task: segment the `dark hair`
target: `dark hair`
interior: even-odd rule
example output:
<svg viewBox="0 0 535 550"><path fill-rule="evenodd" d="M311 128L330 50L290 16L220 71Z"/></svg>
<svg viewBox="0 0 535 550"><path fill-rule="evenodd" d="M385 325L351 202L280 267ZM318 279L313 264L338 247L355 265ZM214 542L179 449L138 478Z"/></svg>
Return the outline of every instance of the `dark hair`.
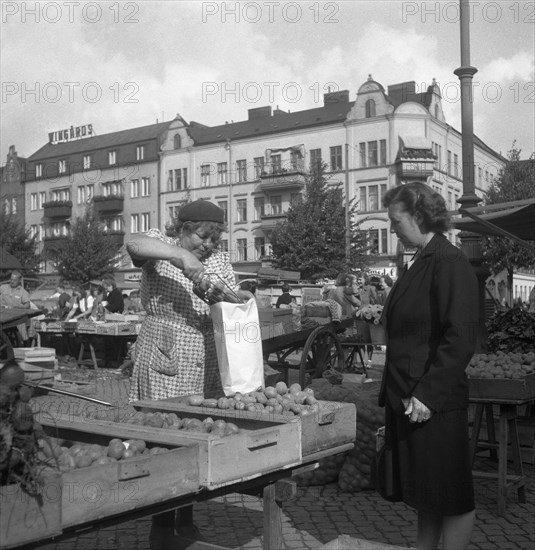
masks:
<svg viewBox="0 0 535 550"><path fill-rule="evenodd" d="M283 283L285 284L282 284L282 291L284 292L288 292L290 291L290 287L287 283Z"/></svg>
<svg viewBox="0 0 535 550"><path fill-rule="evenodd" d="M101 286L105 285L108 286L112 286L113 289L116 289L117 287L116 283L114 279L110 277L104 277L102 280L102 284Z"/></svg>
<svg viewBox="0 0 535 550"><path fill-rule="evenodd" d="M258 284L254 281L245 281L240 284L240 286L241 290L248 291L254 294L256 293L257 285Z"/></svg>
<svg viewBox="0 0 535 550"><path fill-rule="evenodd" d="M183 221L177 218L175 218L170 226L167 227L166 234L171 237L176 238L180 237L181 232L186 235L190 235L196 232L197 230L202 228L212 239L215 249L220 243L221 234L225 231L225 224L211 221Z"/></svg>
<svg viewBox="0 0 535 550"><path fill-rule="evenodd" d="M446 206L445 200L441 195L425 184L418 182L411 182L389 189L383 198L383 204L387 209L390 205L402 203L405 210L412 216L419 212L422 217L425 231L439 232L442 233L451 229L451 221Z"/></svg>

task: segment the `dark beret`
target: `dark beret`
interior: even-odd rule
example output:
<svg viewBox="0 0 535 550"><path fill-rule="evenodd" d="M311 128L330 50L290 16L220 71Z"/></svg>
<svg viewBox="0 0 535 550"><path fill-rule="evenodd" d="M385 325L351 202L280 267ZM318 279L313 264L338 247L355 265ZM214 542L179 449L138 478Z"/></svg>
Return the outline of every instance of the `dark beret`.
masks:
<svg viewBox="0 0 535 550"><path fill-rule="evenodd" d="M187 204L181 208L178 214L178 218L182 221L208 221L220 223L224 223L224 211L216 205L206 200L200 199Z"/></svg>

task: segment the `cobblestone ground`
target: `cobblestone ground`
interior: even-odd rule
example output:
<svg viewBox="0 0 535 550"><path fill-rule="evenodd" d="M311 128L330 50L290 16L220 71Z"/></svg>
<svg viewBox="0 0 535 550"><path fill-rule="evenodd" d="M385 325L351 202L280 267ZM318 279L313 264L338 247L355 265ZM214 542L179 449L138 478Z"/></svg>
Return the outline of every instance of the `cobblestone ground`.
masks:
<svg viewBox="0 0 535 550"><path fill-rule="evenodd" d="M383 500L373 491L354 493L343 493L335 483L319 487L298 488L297 498L283 505L283 530L284 550L316 549L344 534L357 538L407 547L414 543L416 515L412 509L401 503L390 503ZM497 480L476 478L477 517L470 550L535 550L535 466L524 464L528 480L526 504L519 504L516 493L509 495L506 518L497 515ZM234 549L262 550L262 501L258 498L234 493L200 503L195 505L195 521L208 542ZM149 550L150 517L82 533L60 542L38 546L42 550ZM95 379L96 390L90 394L119 406L127 403L129 380L121 377L117 371L101 370L96 379L94 371L88 371L80 377ZM80 401L51 395L37 398L35 406L45 409L52 417L61 408L63 412L71 410ZM497 464L489 458L477 457L475 469L496 472ZM84 403L85 411L93 413L107 408ZM375 364L371 375L380 376L380 364ZM68 372L70 378L79 374Z"/></svg>

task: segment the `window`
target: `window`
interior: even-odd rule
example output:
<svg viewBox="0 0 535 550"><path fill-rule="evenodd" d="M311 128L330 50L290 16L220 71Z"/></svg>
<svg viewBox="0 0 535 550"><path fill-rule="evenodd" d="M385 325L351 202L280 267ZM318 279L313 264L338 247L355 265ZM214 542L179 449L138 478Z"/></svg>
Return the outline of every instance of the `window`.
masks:
<svg viewBox="0 0 535 550"><path fill-rule="evenodd" d="M478 181L481 186L482 183L482 172L483 172L481 167L478 167Z"/></svg>
<svg viewBox="0 0 535 550"><path fill-rule="evenodd" d="M247 239L237 239L237 245L238 261L247 261Z"/></svg>
<svg viewBox="0 0 535 550"><path fill-rule="evenodd" d="M4 199L4 209L3 207L4 213L5 215L9 215L10 211L10 203L9 199Z"/></svg>
<svg viewBox="0 0 535 550"><path fill-rule="evenodd" d="M206 164L202 165L201 166L201 185L204 186L209 186L210 184L209 180L210 172L210 165Z"/></svg>
<svg viewBox="0 0 535 550"><path fill-rule="evenodd" d="M45 233L45 226L44 224L40 224L39 227L38 240L41 241L44 239Z"/></svg>
<svg viewBox="0 0 535 550"><path fill-rule="evenodd" d="M368 99L365 104L365 118L369 118L377 116L376 115L376 104L374 100L372 99Z"/></svg>
<svg viewBox="0 0 535 550"><path fill-rule="evenodd" d="M219 208L221 208L224 212L224 223L227 223L228 221L228 201L219 201L218 204Z"/></svg>
<svg viewBox="0 0 535 550"><path fill-rule="evenodd" d="M371 185L368 189L369 210L373 211L374 210L378 210L379 208L378 191L378 186L376 185Z"/></svg>
<svg viewBox="0 0 535 550"><path fill-rule="evenodd" d="M132 234L140 232L139 231L139 226L140 228L139 222L140 222L139 218L139 214L133 214L131 217L131 227L130 231Z"/></svg>
<svg viewBox="0 0 535 550"><path fill-rule="evenodd" d="M237 221L239 222L243 222L247 221L247 200L245 199L238 199L237 202Z"/></svg>
<svg viewBox="0 0 535 550"><path fill-rule="evenodd" d="M52 194L51 200L54 201L66 201L70 200L70 190L68 189L59 189L57 190L53 190L51 194Z"/></svg>
<svg viewBox="0 0 535 550"><path fill-rule="evenodd" d="M139 197L139 181L138 179L134 179L132 180L131 181L131 198L135 198Z"/></svg>
<svg viewBox="0 0 535 550"><path fill-rule="evenodd" d="M448 204L447 202L449 210L453 210L454 209L453 202L453 193L450 191L447 192Z"/></svg>
<svg viewBox="0 0 535 550"><path fill-rule="evenodd" d="M292 150L291 153L291 159L290 157L291 165L291 170L294 171L301 171L303 168L303 160L300 152L298 151Z"/></svg>
<svg viewBox="0 0 535 550"><path fill-rule="evenodd" d="M278 174L282 172L281 156L280 154L271 155L272 174Z"/></svg>
<svg viewBox="0 0 535 550"><path fill-rule="evenodd" d="M384 195L386 194L387 186L386 184L381 184L380 187L380 194L379 209L384 208L382 203Z"/></svg>
<svg viewBox="0 0 535 550"><path fill-rule="evenodd" d="M41 163L37 163L35 169L36 167L36 174L35 172L36 178L38 178L42 177L42 168L43 168Z"/></svg>
<svg viewBox="0 0 535 550"><path fill-rule="evenodd" d="M12 198L11 201L11 212L12 214L16 214L17 212L17 203L16 198Z"/></svg>
<svg viewBox="0 0 535 550"><path fill-rule="evenodd" d="M181 147L181 138L179 134L175 134L173 139L174 145L174 149L180 149Z"/></svg>
<svg viewBox="0 0 535 550"><path fill-rule="evenodd" d="M381 253L383 254L387 254L388 252L388 230L384 228L380 230L381 234Z"/></svg>
<svg viewBox="0 0 535 550"><path fill-rule="evenodd" d="M338 170L342 170L342 146L334 146L330 148L330 156L331 170L333 171Z"/></svg>
<svg viewBox="0 0 535 550"><path fill-rule="evenodd" d="M183 205L181 204L179 205L172 205L168 207L168 221L172 223L177 218L179 210Z"/></svg>
<svg viewBox="0 0 535 550"><path fill-rule="evenodd" d="M58 170L60 174L64 174L66 171L66 161L64 160L59 160L58 166Z"/></svg>
<svg viewBox="0 0 535 550"><path fill-rule="evenodd" d="M319 149L311 149L310 152L310 169L312 172L319 169L321 165L322 160L321 153L321 148L317 148Z"/></svg>
<svg viewBox="0 0 535 550"><path fill-rule="evenodd" d="M221 239L220 242L219 247L222 252L228 252L229 248L228 241L228 239Z"/></svg>
<svg viewBox="0 0 535 550"><path fill-rule="evenodd" d="M175 190L181 190L183 186L182 179L182 170L180 169L176 169L174 170L175 182Z"/></svg>
<svg viewBox="0 0 535 550"><path fill-rule="evenodd" d="M368 253L373 254L378 254L379 252L379 230L373 229L372 229L368 231L368 237L370 248Z"/></svg>
<svg viewBox="0 0 535 550"><path fill-rule="evenodd" d="M38 235L38 225L31 225L30 228L30 237L33 238L37 239Z"/></svg>
<svg viewBox="0 0 535 550"><path fill-rule="evenodd" d="M228 169L228 165L227 162L217 163L217 183L220 185L224 185L228 183L227 178Z"/></svg>
<svg viewBox="0 0 535 550"><path fill-rule="evenodd" d="M257 157L255 158L254 159L254 163L255 177L256 179L260 178L260 177L264 171L264 157Z"/></svg>
<svg viewBox="0 0 535 550"><path fill-rule="evenodd" d="M456 154L454 154L454 164L453 168L454 172L454 176L457 177L459 176L459 170L458 159L458 155Z"/></svg>
<svg viewBox="0 0 535 550"><path fill-rule="evenodd" d="M246 160L237 160L236 162L237 174L237 181L239 182L243 182L247 181L247 171Z"/></svg>
<svg viewBox="0 0 535 550"><path fill-rule="evenodd" d="M377 141L371 141L367 143L368 151L368 166L377 166L378 164L378 160Z"/></svg>
<svg viewBox="0 0 535 550"><path fill-rule="evenodd" d="M362 141L359 145L359 149L360 165L361 168L365 168L367 166L366 157L366 143Z"/></svg>
<svg viewBox="0 0 535 550"><path fill-rule="evenodd" d="M148 177L143 177L141 180L141 194L144 198L145 197L150 195L150 178Z"/></svg>
<svg viewBox="0 0 535 550"><path fill-rule="evenodd" d="M293 205L297 205L302 203L302 194L299 192L295 192L297 193L291 193L290 198L290 204Z"/></svg>
<svg viewBox="0 0 535 550"><path fill-rule="evenodd" d="M87 201L89 201L93 198L94 194L94 184L90 184L86 186L86 197Z"/></svg>
<svg viewBox="0 0 535 550"><path fill-rule="evenodd" d="M30 198L30 210L32 211L36 211L38 208L38 197L37 193L31 193Z"/></svg>
<svg viewBox="0 0 535 550"><path fill-rule="evenodd" d="M257 221L261 220L261 215L262 217L265 213L265 198L263 197L255 197L254 200L254 220Z"/></svg>
<svg viewBox="0 0 535 550"><path fill-rule="evenodd" d="M187 176L188 174L188 170L187 168L183 168L182 171L183 189L187 188L188 184Z"/></svg>
<svg viewBox="0 0 535 550"><path fill-rule="evenodd" d="M360 198L359 202L360 210L362 211L366 211L367 209L366 187L360 187Z"/></svg>
<svg viewBox="0 0 535 550"><path fill-rule="evenodd" d="M84 204L86 200L86 193L85 186L79 186L77 189L77 204Z"/></svg>
<svg viewBox="0 0 535 550"><path fill-rule="evenodd" d="M452 153L449 149L447 152L447 171L448 175L451 175L452 173Z"/></svg>
<svg viewBox="0 0 535 550"><path fill-rule="evenodd" d="M380 140L380 164L382 165L386 165L387 163L386 141L387 140Z"/></svg>
<svg viewBox="0 0 535 550"><path fill-rule="evenodd" d="M263 237L255 237L254 241L255 253L255 259L260 259L264 256L266 255L265 250L265 238Z"/></svg>
<svg viewBox="0 0 535 550"><path fill-rule="evenodd" d="M272 196L270 200L271 208L271 214L274 215L278 215L282 214L282 200L281 196Z"/></svg>
<svg viewBox="0 0 535 550"><path fill-rule="evenodd" d="M147 232L150 228L150 213L142 213L141 216L141 232Z"/></svg>
<svg viewBox="0 0 535 550"><path fill-rule="evenodd" d="M91 166L91 156L89 155L84 155L83 158L83 169L86 170L90 168Z"/></svg>
<svg viewBox="0 0 535 550"><path fill-rule="evenodd" d="M143 160L144 160L145 146L141 145L136 147L136 160L140 161Z"/></svg>
<svg viewBox="0 0 535 550"><path fill-rule="evenodd" d="M39 210L43 209L43 206L46 201L46 192L39 192L38 199L38 208Z"/></svg>
<svg viewBox="0 0 535 550"><path fill-rule="evenodd" d="M117 161L117 159L116 150L110 150L112 151L108 151L108 164L111 165L115 165Z"/></svg>
<svg viewBox="0 0 535 550"><path fill-rule="evenodd" d="M102 221L104 225L104 232L123 232L122 218L118 216L114 216L107 218L103 218Z"/></svg>
<svg viewBox="0 0 535 550"><path fill-rule="evenodd" d="M102 194L105 196L122 196L123 192L122 186L121 182L117 181L109 182L102 183Z"/></svg>
<svg viewBox="0 0 535 550"><path fill-rule="evenodd" d="M167 191L171 191L175 190L174 183L174 177L173 179L174 171L172 170L168 170L167 187Z"/></svg>

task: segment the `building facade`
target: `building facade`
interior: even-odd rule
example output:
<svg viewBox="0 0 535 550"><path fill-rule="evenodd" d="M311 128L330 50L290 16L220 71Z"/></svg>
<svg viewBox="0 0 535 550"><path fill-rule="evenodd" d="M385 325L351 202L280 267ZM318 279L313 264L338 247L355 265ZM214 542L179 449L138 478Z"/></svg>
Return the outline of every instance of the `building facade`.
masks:
<svg viewBox="0 0 535 550"><path fill-rule="evenodd" d="M266 107L249 109L248 120L211 127L194 122L187 123L179 116L170 124L161 155L160 227L170 222L185 201L203 198L215 202L227 212L228 230L223 243L230 252L234 267L242 271L254 271L270 254L270 234L277 223L283 219L292 201L299 200L311 169L320 162L326 162L329 183L342 185L348 197L358 201L360 227L368 232L373 251L381 258L372 270L382 273L392 271L398 251L397 239L389 230L387 214L382 205L382 196L391 187L413 180L425 182L442 194L450 210L458 209L457 199L463 194L462 135L445 121L439 87L434 81L424 92L418 93L414 81L389 86L387 91L370 77L360 87L353 102L347 90L324 94L324 103L321 107L292 113ZM505 159L475 137L474 161L476 192L481 196L504 165ZM456 237L453 232L448 237L455 242Z"/></svg>
<svg viewBox="0 0 535 550"><path fill-rule="evenodd" d="M10 145L5 165L0 168L0 205L3 215L12 216L20 222L21 227L24 227L25 219L25 199L23 183L26 177L27 167L27 159L18 156L14 145Z"/></svg>
<svg viewBox="0 0 535 550"><path fill-rule="evenodd" d="M29 169L24 188L26 204L26 223L32 234L38 237L40 251L44 252L45 259L42 272L53 273L52 259L63 238L69 234L72 219L82 215L90 203L97 211L111 242L122 245L131 232L141 232L159 224L159 153L163 137L169 123L158 123L152 125L120 131L96 137L92 128L87 128L85 134L78 139L55 141L63 137L60 132L50 133L50 141L28 159ZM124 265L118 258L118 265Z"/></svg>

